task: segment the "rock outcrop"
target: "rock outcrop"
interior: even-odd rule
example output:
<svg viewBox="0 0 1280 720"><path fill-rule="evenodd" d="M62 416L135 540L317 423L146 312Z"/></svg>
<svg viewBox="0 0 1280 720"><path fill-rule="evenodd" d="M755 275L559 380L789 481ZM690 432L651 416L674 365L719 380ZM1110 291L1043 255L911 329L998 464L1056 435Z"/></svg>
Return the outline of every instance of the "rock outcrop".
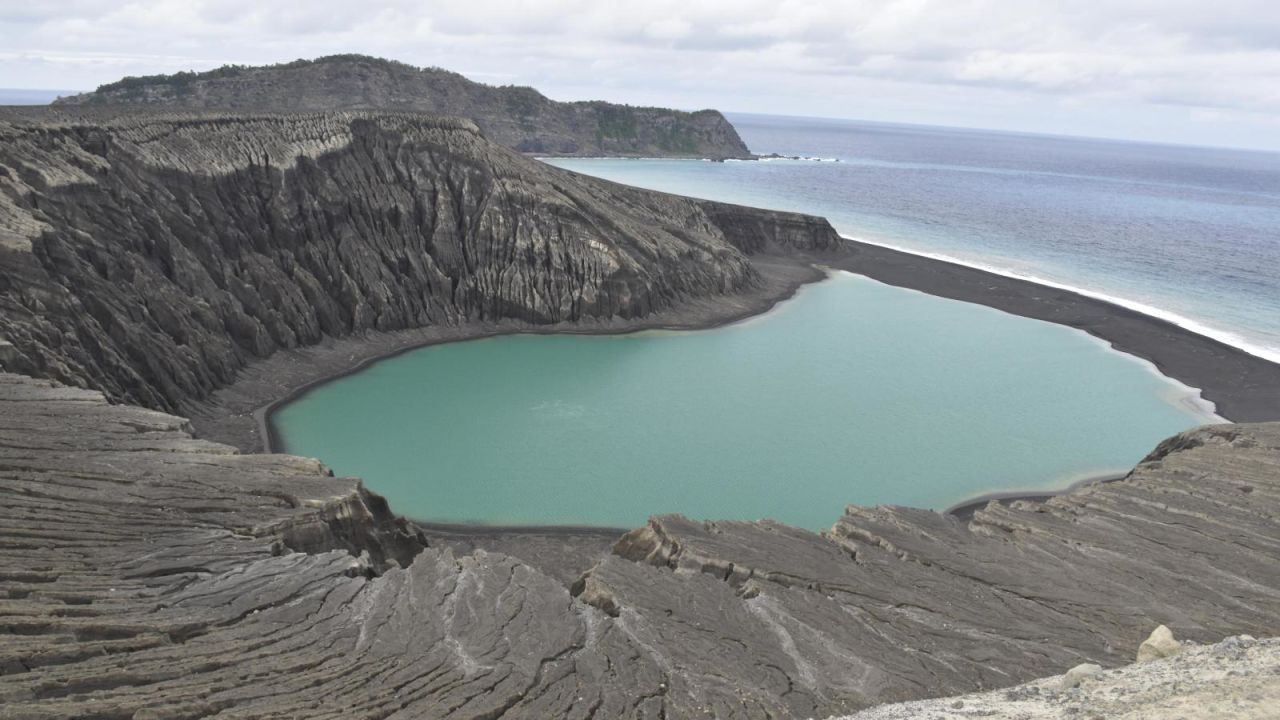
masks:
<svg viewBox="0 0 1280 720"><path fill-rule="evenodd" d="M692 301L750 290L761 280L748 255L784 251L836 251L841 242L825 219L757 210L635 189L553 168L487 141L470 121L408 113L344 112L292 115L77 115L63 111L12 111L0 120L0 318L0 367L104 391L111 399L171 410L227 384L250 359L357 333L511 319L537 325L605 318L639 318Z"/></svg>
<svg viewBox="0 0 1280 720"><path fill-rule="evenodd" d="M191 437L180 417L107 402L100 394L3 373L0 385L0 704L4 717L194 717L207 715L342 717L821 717L883 703L1010 686L1092 661L1109 668L1129 664L1140 641L1159 623L1192 642L1280 629L1280 424L1214 426L1187 432L1165 443L1125 479L1037 503L992 504L968 523L924 510L855 507L825 536L766 522L696 523L677 517L658 518L620 540L613 553L572 584L507 555L477 550L459 553L429 541L355 481L330 478L316 461L277 455L247 455Z"/></svg>
<svg viewBox="0 0 1280 720"><path fill-rule="evenodd" d="M1181 645L1174 637L1171 631L1165 625L1159 625L1139 647L1137 653L1137 662L1144 662L1169 657L1178 653L1181 649Z"/></svg>
<svg viewBox="0 0 1280 720"><path fill-rule="evenodd" d="M1078 687L1087 680L1096 678L1102 674L1103 670L1100 666L1094 663L1083 663L1070 669L1063 675L1059 684L1059 688L1063 690L1068 690Z"/></svg>
<svg viewBox="0 0 1280 720"><path fill-rule="evenodd" d="M1257 640L1247 635L1228 638L1216 644L1192 648L1184 657L1093 674L1063 691L1054 677L999 691L884 706L843 718L849 720L962 720L975 717L990 720L1244 720L1274 720L1280 713L1280 639Z"/></svg>
<svg viewBox="0 0 1280 720"><path fill-rule="evenodd" d="M419 69L402 63L358 55L342 55L262 67L227 66L207 72L127 78L86 93L57 100L62 106L126 104L205 110L232 110L240 112L381 109L424 112L472 119L494 141L523 152L553 155L673 157L720 159L753 157L731 124L715 109L691 112L599 102L556 102L529 87L495 87L473 82L459 74L436 68Z"/></svg>
<svg viewBox="0 0 1280 720"><path fill-rule="evenodd" d="M247 363L284 358L283 349L352 342L363 333L517 321L542 326L655 317L677 308L720 304L765 282L779 256L817 257L843 248L826 221L646 192L560 171L488 142L472 122L398 113L113 116L56 111L9 111L0 121L0 365L0 560L0 715L7 717L596 717L818 717L892 702L1015 685L1087 663L1122 666L1156 626L1190 642L1280 631L1280 424L1210 426L1168 439L1125 478L1038 502L992 503L965 521L926 510L850 507L827 533L817 534L768 522L700 522L664 515L620 538L610 551L545 552L513 541L492 552L479 540L446 543L403 519L356 480L334 479L317 461L280 455L239 455L232 447L194 438L187 420L163 412L221 392Z"/></svg>

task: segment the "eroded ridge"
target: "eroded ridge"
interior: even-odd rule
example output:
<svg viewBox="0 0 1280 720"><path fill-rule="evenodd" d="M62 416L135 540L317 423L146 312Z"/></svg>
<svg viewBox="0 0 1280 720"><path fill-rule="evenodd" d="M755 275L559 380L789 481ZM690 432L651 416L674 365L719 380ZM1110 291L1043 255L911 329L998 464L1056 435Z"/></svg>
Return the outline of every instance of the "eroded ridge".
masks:
<svg viewBox="0 0 1280 720"><path fill-rule="evenodd" d="M686 112L664 108L631 106L598 101L556 102L529 87L483 85L439 68L416 68L403 63L358 55L339 55L262 67L226 66L209 72L129 78L100 87L97 91L59 99L54 105L67 109L94 109L112 105L146 108L313 111L317 110L386 108L471 118L496 142L524 152L562 155L727 158L753 158L731 123L717 110Z"/></svg>
<svg viewBox="0 0 1280 720"><path fill-rule="evenodd" d="M402 112L352 111L293 114L105 113L85 115L44 109L0 112L0 368L101 390L114 399L172 412L229 384L249 362L330 339L365 334L508 320L535 325L645 317L695 301L754 291L762 281L748 255L776 251L837 251L843 244L826 220L797 214L749 209L630 188L560 170L492 143L469 121Z"/></svg>
<svg viewBox="0 0 1280 720"><path fill-rule="evenodd" d="M989 506L968 523L927 511L853 507L823 536L767 522L696 523L674 515L658 518L620 540L613 551L572 586L504 554L434 547L356 481L333 478L314 460L278 455L237 455L232 448L191 438L181 417L106 402L101 394L4 373L0 383L0 701L6 717L192 717L209 715L343 717L812 717L883 703L1014 685L1088 661L1123 666L1153 625L1167 624L1182 638L1207 641L1242 632L1269 635L1280 629L1280 424L1209 426L1170 439L1123 480L1074 492L1047 502Z"/></svg>
<svg viewBox="0 0 1280 720"><path fill-rule="evenodd" d="M694 522L678 516L659 517L624 537L609 556L576 584L579 597L621 620L694 685L732 674L744 687L766 689L786 711L801 716L918 697L1008 686L1090 661L1113 667L1131 661L1138 644L1157 624L1167 624L1183 636L1206 643L1238 632L1276 633L1280 628L1280 424L1201 427L1166 441L1122 481L1082 489L1045 502L992 503L969 523L929 511L892 507L850 507L830 531L820 535L768 522Z"/></svg>

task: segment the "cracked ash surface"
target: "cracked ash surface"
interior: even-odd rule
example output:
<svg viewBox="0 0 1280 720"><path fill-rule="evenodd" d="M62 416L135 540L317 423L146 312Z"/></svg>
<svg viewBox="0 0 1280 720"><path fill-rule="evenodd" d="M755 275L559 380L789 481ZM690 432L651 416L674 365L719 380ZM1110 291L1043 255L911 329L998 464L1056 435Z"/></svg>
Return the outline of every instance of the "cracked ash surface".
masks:
<svg viewBox="0 0 1280 720"><path fill-rule="evenodd" d="M331 478L316 461L280 455L248 455L191 437L182 418L105 401L100 394L8 374L0 376L0 489L7 507L0 519L0 637L0 699L6 717L312 716L317 717L810 717L849 712L876 704L1010 686L1090 661L1110 668L1124 664L1155 623L1167 624L1183 639L1207 641L1242 632L1274 634L1280 613L1280 532L1280 424L1211 426L1166 441L1124 480L1090 487L1041 503L992 504L969 523L925 510L854 507L824 536L765 522L697 523L669 515L625 535L608 555L573 583L505 554L478 549L461 553L426 538L353 480Z"/></svg>

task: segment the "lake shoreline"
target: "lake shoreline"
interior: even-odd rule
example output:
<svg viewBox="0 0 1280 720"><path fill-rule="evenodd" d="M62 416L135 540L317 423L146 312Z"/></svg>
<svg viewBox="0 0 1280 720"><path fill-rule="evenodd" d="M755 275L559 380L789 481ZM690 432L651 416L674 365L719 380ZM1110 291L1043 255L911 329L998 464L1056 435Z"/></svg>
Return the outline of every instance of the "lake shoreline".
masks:
<svg viewBox="0 0 1280 720"><path fill-rule="evenodd" d="M698 300L638 321L591 321L544 326L518 322L476 323L329 340L320 345L276 354L245 369L235 384L187 410L201 436L238 446L246 452L287 452L271 419L274 411L318 387L358 371L379 360L435 344L476 340L512 334L621 334L654 330L706 330L752 319L771 310L810 283L826 278L828 270L843 270L888 284L1075 328L1105 341L1115 350L1149 362L1159 373L1197 391L1216 406L1216 414L1235 422L1280 418L1280 366L1169 322L1087 296L975 268L846 238L848 252L813 256L752 258L763 279L759 287L730 296ZM478 538L534 533L542 535L609 535L613 528L515 528L461 524L435 527L431 534ZM1057 490L1014 490L989 493L961 502L944 512L954 515L970 513L992 500L1044 499L1100 479L1094 478Z"/></svg>
<svg viewBox="0 0 1280 720"><path fill-rule="evenodd" d="M1108 343L1116 351L1149 362L1160 374L1199 392L1202 398L1213 405L1217 416L1232 422L1258 422L1280 419L1280 365L1166 320L1079 293L952 262L847 238L851 254L824 263L833 268L848 271L891 285L949 299L978 304L1020 316L1075 328Z"/></svg>
<svg viewBox="0 0 1280 720"><path fill-rule="evenodd" d="M964 521L971 520L976 512L986 507L993 501L1006 504L1018 501L1031 501L1042 502L1051 498L1069 493L1085 487L1118 481L1126 477L1128 473L1110 473L1085 477L1059 489L1025 489L987 492L961 501L939 512L952 516Z"/></svg>
<svg viewBox="0 0 1280 720"><path fill-rule="evenodd" d="M796 294L800 289L829 276L820 265L830 258L826 255L790 257L752 256L752 263L761 276L760 286L729 295L694 299L677 308L668 309L637 320L587 320L546 325L515 321L480 322L388 332L375 332L339 339L327 338L317 345L279 352L243 368L232 385L215 391L206 401L187 404L182 410L194 424L199 437L235 446L245 453L288 452L270 418L275 411L311 391L364 369L370 364L432 345L482 340L511 334L558 334L617 335L660 330L692 331L713 329L760 317Z"/></svg>

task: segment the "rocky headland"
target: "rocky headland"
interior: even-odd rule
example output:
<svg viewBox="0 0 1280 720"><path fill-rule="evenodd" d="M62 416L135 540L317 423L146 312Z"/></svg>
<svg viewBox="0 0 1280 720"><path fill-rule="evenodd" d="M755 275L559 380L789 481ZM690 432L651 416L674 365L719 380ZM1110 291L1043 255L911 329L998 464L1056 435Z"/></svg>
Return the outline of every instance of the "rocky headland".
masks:
<svg viewBox="0 0 1280 720"><path fill-rule="evenodd" d="M0 115L0 390L0 714L6 717L196 717L209 715L343 717L819 717L880 704L1008 687L1084 664L1123 666L1157 624L1198 643L1280 631L1280 423L1209 426L1171 437L1125 477L1046 500L989 504L966 520L925 510L851 507L820 535L770 522L701 522L665 515L625 534L479 531L418 527L355 479L336 479L316 460L239 451L210 437L240 438L255 408L375 354L417 344L512 330L599 331L710 324L760 311L819 274L813 262L842 266L870 256L818 218L700 201L634 189L561 171L489 142L472 122L393 112L140 114L63 108Z"/></svg>
<svg viewBox="0 0 1280 720"><path fill-rule="evenodd" d="M424 112L471 119L494 141L523 152L547 155L665 157L721 159L753 157L733 127L716 109L688 112L662 108L629 106L599 101L558 103L530 87L485 85L440 68L418 68L399 62L358 55L339 55L261 67L227 66L210 71L127 78L99 87L96 91L59 99L55 104L69 106L125 104L188 110L276 111L317 111L371 109Z"/></svg>

